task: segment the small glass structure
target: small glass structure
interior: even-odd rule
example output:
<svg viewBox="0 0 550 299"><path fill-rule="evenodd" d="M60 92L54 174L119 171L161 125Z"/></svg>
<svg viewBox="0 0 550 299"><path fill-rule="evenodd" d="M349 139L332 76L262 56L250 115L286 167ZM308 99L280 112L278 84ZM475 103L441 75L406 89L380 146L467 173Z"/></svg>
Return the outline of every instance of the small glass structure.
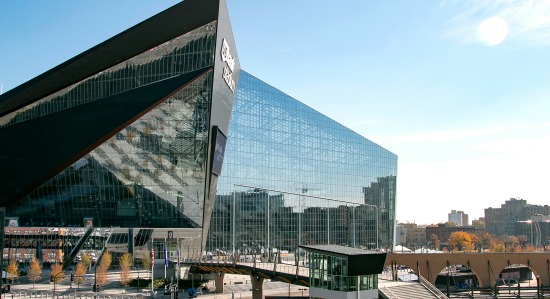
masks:
<svg viewBox="0 0 550 299"><path fill-rule="evenodd" d="M334 291L339 292L352 292L373 290L376 291L367 293L377 294L378 284L378 276L382 271L386 256L386 252L378 252L336 245L318 245L314 246L299 246L308 253L308 265L310 273L310 293L316 298L334 298Z"/></svg>

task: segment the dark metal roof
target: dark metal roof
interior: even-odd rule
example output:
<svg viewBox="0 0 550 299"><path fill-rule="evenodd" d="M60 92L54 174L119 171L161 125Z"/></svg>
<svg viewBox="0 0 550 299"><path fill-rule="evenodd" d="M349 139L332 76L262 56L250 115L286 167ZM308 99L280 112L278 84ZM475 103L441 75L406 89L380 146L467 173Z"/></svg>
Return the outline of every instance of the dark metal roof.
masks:
<svg viewBox="0 0 550 299"><path fill-rule="evenodd" d="M347 276L369 275L378 274L382 272L386 257L386 253L343 246L337 245L308 245L306 246L299 246L307 251L324 255L329 256L344 258L348 260Z"/></svg>
<svg viewBox="0 0 550 299"><path fill-rule="evenodd" d="M307 251L320 253L333 256L347 256L360 255L379 254L380 252L373 251L344 246L338 245L303 245L299 246Z"/></svg>
<svg viewBox="0 0 550 299"><path fill-rule="evenodd" d="M172 93L200 76L207 70L203 69L179 76L89 103L5 127L0 129L0 160L2 167L0 174L0 205L9 206L74 162L124 127L163 101ZM224 0L185 0L76 56L0 96L0 117L4 116L117 64L175 38L214 21L219 21L220 7L226 8ZM222 28L231 44L235 49L230 28Z"/></svg>
<svg viewBox="0 0 550 299"><path fill-rule="evenodd" d="M0 117L16 110L110 67L192 30L218 19L219 7L219 0L185 0L162 12L97 45L23 84L0 95Z"/></svg>

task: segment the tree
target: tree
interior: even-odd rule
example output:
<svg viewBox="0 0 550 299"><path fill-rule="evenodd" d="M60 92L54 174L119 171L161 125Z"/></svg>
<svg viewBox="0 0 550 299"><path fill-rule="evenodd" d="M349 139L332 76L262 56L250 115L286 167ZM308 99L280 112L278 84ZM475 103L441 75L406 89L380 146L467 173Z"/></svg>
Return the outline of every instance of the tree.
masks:
<svg viewBox="0 0 550 299"><path fill-rule="evenodd" d="M440 241L437 235L433 234L430 237L430 239L432 243L434 246L434 250L439 250Z"/></svg>
<svg viewBox="0 0 550 299"><path fill-rule="evenodd" d="M110 252L109 251L105 251L102 256L99 262L100 266L103 267L106 271L109 268L112 262L112 256Z"/></svg>
<svg viewBox="0 0 550 299"><path fill-rule="evenodd" d="M519 245L519 241L517 237L515 236L507 236L504 241L505 243L505 251L510 252L517 252L521 251L521 249Z"/></svg>
<svg viewBox="0 0 550 299"><path fill-rule="evenodd" d="M528 243L527 244L526 243L524 247L523 247L525 252L535 252L536 250L536 249L532 244Z"/></svg>
<svg viewBox="0 0 550 299"><path fill-rule="evenodd" d="M503 241L498 239L497 239L494 238L489 241L489 248L491 252L503 252L505 251L505 247Z"/></svg>
<svg viewBox="0 0 550 299"><path fill-rule="evenodd" d="M79 290L79 286L84 280L83 276L86 274L87 267L85 265L82 260L76 265L74 272L73 273L74 277L74 281L77 285L77 290Z"/></svg>
<svg viewBox="0 0 550 299"><path fill-rule="evenodd" d="M125 287L129 285L130 281L130 269L132 262L132 255L129 253L125 253L119 257L120 275L120 279L121 284Z"/></svg>
<svg viewBox="0 0 550 299"><path fill-rule="evenodd" d="M469 232L468 235L470 236L471 242L465 249L465 251L476 251L476 247L480 245L480 242L477 234L473 232Z"/></svg>
<svg viewBox="0 0 550 299"><path fill-rule="evenodd" d="M57 263L51 266L51 280L55 283L56 283L62 280L65 274L63 270L62 269L62 264L58 263Z"/></svg>
<svg viewBox="0 0 550 299"><path fill-rule="evenodd" d="M85 253L81 255L81 262L85 269L88 269L92 262L92 260L90 256L87 254Z"/></svg>
<svg viewBox="0 0 550 299"><path fill-rule="evenodd" d="M34 289L34 285L37 280L41 279L42 272L42 268L40 265L39 261L34 257L32 257L29 267L29 272L28 270L27 276L28 280L33 282L33 287Z"/></svg>
<svg viewBox="0 0 550 299"><path fill-rule="evenodd" d="M9 279L10 279L13 285L14 280L20 276L20 272L18 270L18 265L17 261L13 258L12 257L9 261L9 263L6 269L6 273L10 274L8 275L10 276L6 278Z"/></svg>
<svg viewBox="0 0 550 299"><path fill-rule="evenodd" d="M100 286L102 286L106 284L107 282L107 269L103 266L101 264L96 266L97 267L96 272L96 283Z"/></svg>
<svg viewBox="0 0 550 299"><path fill-rule="evenodd" d="M525 235L520 235L518 236L517 237L518 241L520 245L521 246L525 247L527 245L528 237Z"/></svg>
<svg viewBox="0 0 550 299"><path fill-rule="evenodd" d="M107 272L112 262L112 257L110 253L111 252L105 251L101 257L99 263L97 270L96 280L99 285L102 286L106 284L107 282Z"/></svg>
<svg viewBox="0 0 550 299"><path fill-rule="evenodd" d="M488 249L491 241L493 238L493 237L490 233L486 232L481 232L477 234L477 238L480 246L482 249Z"/></svg>
<svg viewBox="0 0 550 299"><path fill-rule="evenodd" d="M150 270L151 266L151 259L150 255L148 251L144 251L142 254L141 258L142 262L142 269L146 271Z"/></svg>
<svg viewBox="0 0 550 299"><path fill-rule="evenodd" d="M448 242L450 246L454 249L455 248L460 251L471 249L472 245L472 242L470 234L462 231L452 232L451 234Z"/></svg>

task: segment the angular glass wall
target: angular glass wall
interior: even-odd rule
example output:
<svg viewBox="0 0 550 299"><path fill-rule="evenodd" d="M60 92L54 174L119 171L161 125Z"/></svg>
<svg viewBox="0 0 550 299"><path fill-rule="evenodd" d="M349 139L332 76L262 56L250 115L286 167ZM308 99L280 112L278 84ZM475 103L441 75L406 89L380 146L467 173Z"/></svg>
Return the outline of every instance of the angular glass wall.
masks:
<svg viewBox="0 0 550 299"><path fill-rule="evenodd" d="M9 114L0 119L0 127L6 126L49 114L104 98L179 75L187 73L213 65L213 55L215 44L215 35L216 21L199 28L149 50L132 58L122 62L108 69L61 90Z"/></svg>
<svg viewBox="0 0 550 299"><path fill-rule="evenodd" d="M11 253L10 246L18 243L15 239L34 238L32 250L47 250L61 250L65 256L69 253L76 257L75 249L100 250L106 246L110 250L123 252L134 249L147 249L153 238L182 237L200 239L200 231L191 233L189 229L202 227L212 89L212 71L209 71L179 91L162 90L169 98L72 165L35 190L16 205L7 208L6 214L13 219L19 228L6 231L9 241L4 252L5 259ZM216 21L174 39L54 94L1 119L0 123L7 126L107 97L207 67L213 66L216 41ZM72 229L58 229L54 235L62 233L65 241L53 245L41 236L43 230L29 230L20 227L68 227ZM96 231L90 227L104 227L113 228ZM53 253L49 251L43 258L48 260ZM194 242L193 247L200 247L200 242ZM189 248L189 251L199 252L197 248ZM171 230L150 228L176 228ZM127 228L148 228L131 230Z"/></svg>
<svg viewBox="0 0 550 299"><path fill-rule="evenodd" d="M217 197L212 216L207 246L211 250L248 252L252 250L263 252L264 258L269 258L273 248L295 252L298 245L333 244L370 248L391 246L393 238L393 227L395 216L395 195L397 156L392 153L247 73L242 70L229 129L223 172L218 183Z"/></svg>

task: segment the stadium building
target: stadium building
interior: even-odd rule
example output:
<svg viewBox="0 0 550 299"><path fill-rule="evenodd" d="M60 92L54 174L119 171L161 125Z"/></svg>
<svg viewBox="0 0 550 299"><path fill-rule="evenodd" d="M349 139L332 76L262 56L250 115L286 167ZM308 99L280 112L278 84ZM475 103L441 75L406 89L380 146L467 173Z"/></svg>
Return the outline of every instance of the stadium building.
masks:
<svg viewBox="0 0 550 299"><path fill-rule="evenodd" d="M0 96L0 206L5 208L3 260L14 258L24 262L35 256L45 263L60 261L70 265L83 251L98 258L107 250L115 255L130 251L138 261L153 251L157 259L163 259L164 247L170 260L207 258L220 252L249 252L255 250L268 260L273 249L298 252L298 245L334 244L364 248L392 247L395 213L397 156L251 75L241 70L225 2L217 0L186 0L119 34Z"/></svg>

